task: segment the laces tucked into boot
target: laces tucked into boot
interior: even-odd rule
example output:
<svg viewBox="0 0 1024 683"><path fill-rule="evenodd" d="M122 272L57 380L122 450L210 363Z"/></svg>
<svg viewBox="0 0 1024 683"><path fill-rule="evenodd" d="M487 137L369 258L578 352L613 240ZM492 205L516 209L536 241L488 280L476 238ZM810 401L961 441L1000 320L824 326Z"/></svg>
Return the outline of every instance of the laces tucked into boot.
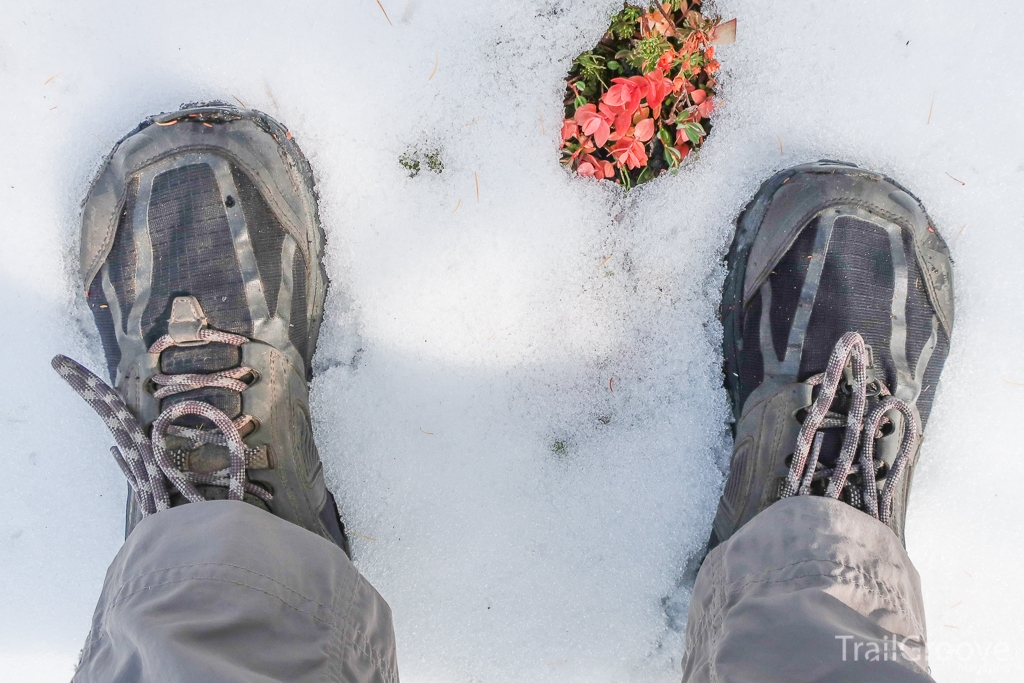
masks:
<svg viewBox="0 0 1024 683"><path fill-rule="evenodd" d="M118 445L110 450L130 483L143 517L171 507L168 482L189 502L205 501L196 485L225 487L228 500L244 500L246 492L267 504L274 498L268 490L247 480L246 469L258 454L258 449L248 449L243 441L242 431L253 428L255 420L245 413L233 420L220 409L206 402L194 400L181 401L163 409L152 425L150 438L117 392L80 364L62 355L57 355L51 365L101 417L112 433ZM219 343L241 346L250 340L241 335L206 329L206 320L194 297L180 297L174 301L168 333L149 346L148 353L158 355L171 348ZM151 378L157 388L153 397L160 399L200 388L221 388L242 393L250 386L244 378L256 378L253 368L241 367L209 373L157 374ZM211 472L194 471L186 467L188 454L206 443L227 448L230 462L227 467ZM187 415L203 418L213 424L217 431L174 424ZM173 450L168 447L167 436L174 437L182 446Z"/></svg>
<svg viewBox="0 0 1024 683"><path fill-rule="evenodd" d="M779 498L816 494L845 501L886 524L890 522L897 483L917 445L918 427L916 414L908 403L891 395L883 383L873 376L870 350L859 333L847 332L834 347L825 371L806 380L806 384L818 387L818 393L801 426L787 477L782 481ZM892 421L885 415L893 411L900 413L905 421L899 448L891 465L875 457L875 441L883 436L883 428ZM844 429L840 451L832 467L825 466L820 459L826 429ZM840 388L848 392L845 415L832 411Z"/></svg>

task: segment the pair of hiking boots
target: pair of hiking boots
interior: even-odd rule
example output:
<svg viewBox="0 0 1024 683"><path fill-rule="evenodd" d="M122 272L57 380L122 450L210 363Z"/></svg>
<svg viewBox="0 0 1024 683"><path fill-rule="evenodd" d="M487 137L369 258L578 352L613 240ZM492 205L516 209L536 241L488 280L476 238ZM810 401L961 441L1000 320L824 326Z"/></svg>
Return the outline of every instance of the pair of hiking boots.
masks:
<svg viewBox="0 0 1024 683"><path fill-rule="evenodd" d="M286 129L263 113L213 102L150 118L114 146L84 204L81 272L116 391L76 362L58 355L52 365L102 416L119 445L111 450L131 483L125 535L144 517L176 505L213 499L244 500L350 550L333 496L327 489L310 424L307 387L328 285L322 261L324 242L310 166ZM947 249L916 198L889 178L846 164L823 161L780 172L764 184L738 220L722 302L725 383L735 411L735 450L709 543L711 549L772 503L791 495L822 495L840 499L887 523L902 540L907 498L921 436L948 350L953 321L951 266Z"/></svg>

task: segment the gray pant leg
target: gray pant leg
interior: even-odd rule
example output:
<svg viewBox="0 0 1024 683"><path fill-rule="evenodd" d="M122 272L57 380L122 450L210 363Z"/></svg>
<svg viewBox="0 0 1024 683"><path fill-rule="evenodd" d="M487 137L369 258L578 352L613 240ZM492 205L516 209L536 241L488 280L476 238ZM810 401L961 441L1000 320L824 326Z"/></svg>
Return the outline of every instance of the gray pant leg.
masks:
<svg viewBox="0 0 1024 683"><path fill-rule="evenodd" d="M764 510L708 556L698 574L688 616L683 680L687 683L710 681L745 681L798 683L804 681L930 681L925 654L925 624L919 577L897 537L886 526L844 503L824 498L804 496L785 499Z"/></svg>
<svg viewBox="0 0 1024 683"><path fill-rule="evenodd" d="M303 529L245 503L224 500L185 505L147 517L135 528L109 569L74 681L107 683L159 681L243 682L250 683L325 681L398 683L394 633L389 606L335 545Z"/></svg>

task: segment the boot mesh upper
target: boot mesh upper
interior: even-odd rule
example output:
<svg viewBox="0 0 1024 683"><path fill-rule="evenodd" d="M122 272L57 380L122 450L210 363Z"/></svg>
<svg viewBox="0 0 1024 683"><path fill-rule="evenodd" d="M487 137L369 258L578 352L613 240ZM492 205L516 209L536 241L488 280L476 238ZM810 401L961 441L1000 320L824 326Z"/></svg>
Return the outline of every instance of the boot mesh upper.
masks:
<svg viewBox="0 0 1024 683"><path fill-rule="evenodd" d="M836 340L849 330L859 331L870 346L889 386L896 383L896 366L891 349L893 333L892 306L894 297L903 297L906 323L906 361L912 374L933 332L934 314L915 259L913 240L905 234L896 246L891 243L889 235L881 226L854 216L842 216L835 220L802 350L797 380L801 381L824 370ZM770 331L775 361L784 362L788 341L822 218L817 218L803 230L791 249L778 263L768 281L771 302ZM743 347L739 372L742 402L764 381L764 359L761 338L761 319L765 288L761 287L743 310ZM917 404L923 423L930 413L938 378L949 350L949 338L939 325L931 355L921 380L921 391ZM897 291L892 249L899 249L907 271L907 288Z"/></svg>

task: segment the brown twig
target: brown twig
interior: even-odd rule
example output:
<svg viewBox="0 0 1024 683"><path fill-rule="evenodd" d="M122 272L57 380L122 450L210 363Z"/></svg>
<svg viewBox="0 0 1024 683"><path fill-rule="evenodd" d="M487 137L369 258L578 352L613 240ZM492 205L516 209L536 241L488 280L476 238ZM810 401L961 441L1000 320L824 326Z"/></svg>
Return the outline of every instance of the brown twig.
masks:
<svg viewBox="0 0 1024 683"><path fill-rule="evenodd" d="M246 106L237 96L232 95L232 96L243 108L247 108L247 104Z"/></svg>
<svg viewBox="0 0 1024 683"><path fill-rule="evenodd" d="M476 195L476 199L479 203L480 194L479 187L479 181L477 172L474 171L475 191Z"/></svg>
<svg viewBox="0 0 1024 683"><path fill-rule="evenodd" d="M43 85L47 85L59 76L62 73L59 73L52 76L45 81Z"/></svg>
<svg viewBox="0 0 1024 683"><path fill-rule="evenodd" d="M428 435L434 435L434 433L423 430L422 427L419 427L419 429L423 434Z"/></svg>
<svg viewBox="0 0 1024 683"><path fill-rule="evenodd" d="M780 155L784 155L783 144L781 138L778 134L777 137L780 151Z"/></svg>
<svg viewBox="0 0 1024 683"><path fill-rule="evenodd" d="M431 81L436 74L438 69L439 63L439 54L437 54L435 60L435 65L433 70L429 78L428 77L428 82Z"/></svg>
<svg viewBox="0 0 1024 683"><path fill-rule="evenodd" d="M677 111L680 104L685 103L684 108L692 105L692 99L689 92L684 89L682 93L677 97L669 116L669 121L675 122L677 115Z"/></svg>
<svg viewBox="0 0 1024 683"><path fill-rule="evenodd" d="M393 26L393 24L390 19L383 5L380 0L376 0L378 5L382 11L389 24L389 25Z"/></svg>
<svg viewBox="0 0 1024 683"><path fill-rule="evenodd" d="M928 116L926 123L926 125L930 125L930 121L932 117L933 110L935 99L936 93L933 93L933 97L930 104Z"/></svg>
<svg viewBox="0 0 1024 683"><path fill-rule="evenodd" d="M601 262L596 268L600 268L612 258L612 255L610 255Z"/></svg>
<svg viewBox="0 0 1024 683"><path fill-rule="evenodd" d="M667 14L659 3L655 2L655 6L665 19L668 21L674 32L675 26L674 20Z"/></svg>
<svg viewBox="0 0 1024 683"><path fill-rule="evenodd" d="M966 184L965 182L958 179L954 177L947 172L945 172L946 175L958 183L962 186L965 186Z"/></svg>
<svg viewBox="0 0 1024 683"><path fill-rule="evenodd" d="M462 201L461 197L452 213L454 214L454 213L458 211L461 205Z"/></svg>

